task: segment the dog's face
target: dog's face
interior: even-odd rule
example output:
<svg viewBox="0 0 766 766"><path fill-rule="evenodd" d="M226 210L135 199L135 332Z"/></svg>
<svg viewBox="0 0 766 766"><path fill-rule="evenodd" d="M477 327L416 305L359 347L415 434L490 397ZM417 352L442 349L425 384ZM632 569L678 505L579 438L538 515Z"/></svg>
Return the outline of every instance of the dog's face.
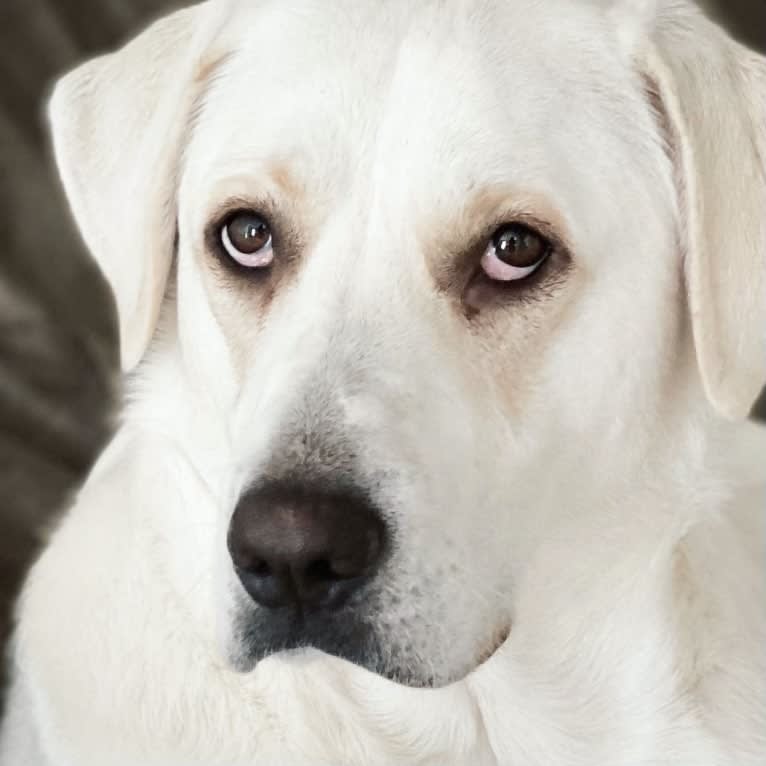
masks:
<svg viewBox="0 0 766 766"><path fill-rule="evenodd" d="M174 572L187 566L216 574L211 592L227 657L243 671L275 651L312 646L414 686L447 684L468 674L514 630L514 590L540 541L588 511L622 482L626 492L650 455L663 448L664 424L679 397L697 408L702 381L728 408L748 397L754 383L723 385L696 365L686 301L707 300L688 293L682 255L689 247L683 209L698 204L678 192L686 165L683 126L662 100L665 71L636 68L637 32L610 3L495 1L479 3L256 3L198 7L156 27L128 53L131 66L153 66L151 88L131 115L117 109L143 136L125 173L125 196L109 205L154 205L112 234L142 227L151 260L117 297L126 356L143 354L175 250L174 289L166 301L164 329L140 376L162 431L178 441L208 486L216 518L209 535L192 534L176 545ZM95 203L72 202L93 250L114 244L92 230ZM102 76L92 68L60 98L64 111ZM71 195L72 172L66 137L57 140ZM752 240L758 224L742 219L731 237ZM104 77L126 63L110 59ZM753 264L746 279L763 279Z"/></svg>
<svg viewBox="0 0 766 766"><path fill-rule="evenodd" d="M273 649L312 644L413 684L442 683L464 676L495 648L511 626L516 567L550 519L551 470L574 503L582 444L595 447L614 419L656 404L658 382L630 369L667 371L661 355L675 348L680 267L675 252L670 174L646 100L608 46L583 33L578 8L568 10L578 23L561 24L546 12L503 4L446 15L438 7L360 12L353 7L290 9L239 15L243 39L234 41L203 95L186 152L180 190L178 313L184 353L194 355L202 387L218 391L235 466L239 511L228 536L235 563L245 570L246 592L223 545L219 551L232 601L233 653L245 668ZM344 547L364 550L350 570L358 585L329 609L322 599L297 597L263 605L258 596L277 585L253 581L270 577L291 551L274 552L257 538L298 534L298 544L311 546L319 523L334 538L363 513L371 518ZM320 499L347 507L339 519L307 520L303 507ZM359 28L340 50L327 49L335 28ZM332 561L332 543L297 566ZM625 178L633 156L646 153L653 158ZM238 503L220 505L226 525ZM227 371L208 361L212 344ZM609 76L579 77L586 65ZM609 357L598 364L588 359L608 347Z"/></svg>

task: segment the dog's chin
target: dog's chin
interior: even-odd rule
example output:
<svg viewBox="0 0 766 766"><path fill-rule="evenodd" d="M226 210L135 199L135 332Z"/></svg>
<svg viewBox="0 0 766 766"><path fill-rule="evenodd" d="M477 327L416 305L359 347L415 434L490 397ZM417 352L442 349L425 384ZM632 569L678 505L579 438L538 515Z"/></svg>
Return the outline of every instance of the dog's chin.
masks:
<svg viewBox="0 0 766 766"><path fill-rule="evenodd" d="M278 635L268 631L260 631L251 624L247 630L239 630L227 653L229 663L236 672L249 673L255 671L260 662L272 657L291 662L302 662L308 656L337 658L398 685L419 689L441 688L461 681L488 662L497 652L509 637L510 628L506 626L497 629L484 645L480 647L474 660L457 668L440 668L407 656L395 647L383 642L373 630L361 624L345 625L345 630L339 633L317 630L309 636L301 632L289 632Z"/></svg>

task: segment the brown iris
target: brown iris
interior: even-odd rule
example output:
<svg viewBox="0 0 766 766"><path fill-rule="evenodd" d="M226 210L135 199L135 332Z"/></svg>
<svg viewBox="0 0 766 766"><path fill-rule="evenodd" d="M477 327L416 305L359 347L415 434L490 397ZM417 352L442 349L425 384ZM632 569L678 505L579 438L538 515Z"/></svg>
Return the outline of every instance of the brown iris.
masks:
<svg viewBox="0 0 766 766"><path fill-rule="evenodd" d="M551 247L548 241L532 229L522 224L511 224L500 229L492 239L496 257L502 262L510 266L523 269L537 265L549 254Z"/></svg>
<svg viewBox="0 0 766 766"><path fill-rule="evenodd" d="M239 253L246 255L251 255L263 249L269 242L271 234L268 224L257 213L244 211L236 213L228 219L224 227L225 233L231 246Z"/></svg>

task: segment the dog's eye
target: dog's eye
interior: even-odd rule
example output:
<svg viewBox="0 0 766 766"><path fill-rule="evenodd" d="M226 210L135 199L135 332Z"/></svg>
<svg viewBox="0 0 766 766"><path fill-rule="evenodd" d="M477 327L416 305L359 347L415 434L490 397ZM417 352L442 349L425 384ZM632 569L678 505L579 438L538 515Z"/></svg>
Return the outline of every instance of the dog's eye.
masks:
<svg viewBox="0 0 766 766"><path fill-rule="evenodd" d="M496 232L481 261L482 270L492 281L513 282L525 279L537 270L551 254L552 247L550 242L534 230L522 224L515 223L504 226Z"/></svg>
<svg viewBox="0 0 766 766"><path fill-rule="evenodd" d="M269 227L265 220L255 212L249 211L239 211L229 216L224 223L220 232L221 243L226 253L234 260L241 265L250 268L259 268L269 266L273 260L272 235Z"/></svg>

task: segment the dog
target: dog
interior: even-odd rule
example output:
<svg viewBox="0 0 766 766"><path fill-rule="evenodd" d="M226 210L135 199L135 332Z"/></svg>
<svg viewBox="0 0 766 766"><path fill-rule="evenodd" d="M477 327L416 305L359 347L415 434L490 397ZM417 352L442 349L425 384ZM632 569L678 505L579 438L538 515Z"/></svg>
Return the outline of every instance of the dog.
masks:
<svg viewBox="0 0 766 766"><path fill-rule="evenodd" d="M117 431L29 575L20 599L11 659L13 682L0 748L1 766L429 766L754 766L766 760L765 432L746 417L766 376L766 60L737 43L686 0L332 0L212 0L162 19L121 50L84 64L56 84L50 108L55 154L74 218L115 295L126 389Z"/></svg>

